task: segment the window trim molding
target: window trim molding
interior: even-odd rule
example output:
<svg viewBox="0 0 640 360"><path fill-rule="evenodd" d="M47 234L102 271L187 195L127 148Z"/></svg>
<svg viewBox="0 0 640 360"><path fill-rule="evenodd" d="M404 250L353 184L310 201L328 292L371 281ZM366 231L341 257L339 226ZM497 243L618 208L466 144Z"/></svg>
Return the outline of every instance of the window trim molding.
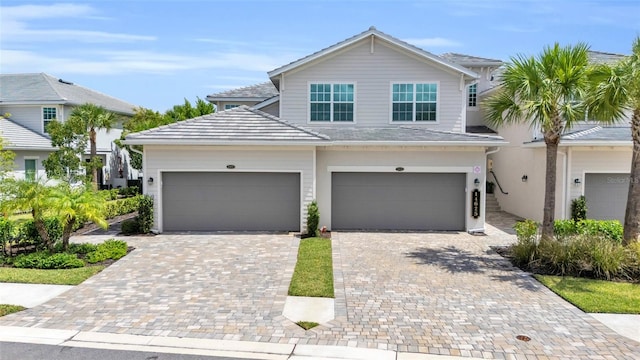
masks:
<svg viewBox="0 0 640 360"><path fill-rule="evenodd" d="M38 171L39 173L38 166L38 161L40 157L38 156L25 156L23 157L24 171L24 179L26 180L35 181L38 177ZM30 180L31 179L27 179L27 173L26 162L28 161L34 161L34 179Z"/></svg>
<svg viewBox="0 0 640 360"><path fill-rule="evenodd" d="M388 97L389 103L388 120L389 124L412 124L429 125L440 124L441 93L441 85L439 80L393 80L389 82L389 90ZM415 106L416 102L415 97L415 84L436 84L437 88L436 95L436 121L415 121ZM409 121L405 121L393 120L393 84L414 84L413 116L413 120Z"/></svg>
<svg viewBox="0 0 640 360"><path fill-rule="evenodd" d="M242 106L239 104L229 103L225 103L224 106L224 110L222 111L225 111L235 108Z"/></svg>
<svg viewBox="0 0 640 360"><path fill-rule="evenodd" d="M349 124L357 124L357 82L348 80L317 80L315 81L307 81L306 90L306 116L308 125L323 124L342 124L340 125ZM323 121L311 120L311 84L331 84L331 96L332 98L330 104L333 105L333 85L338 84L342 84L353 85L353 121L333 121L333 106L331 106L331 115L329 121Z"/></svg>
<svg viewBox="0 0 640 360"><path fill-rule="evenodd" d="M42 105L40 111L40 120L42 128L42 134L48 134L45 130L45 121L53 121L51 120L45 120L44 115L44 109L47 108L51 108L55 109L56 113L55 120L60 120L58 119L60 112L60 110L58 106L52 106Z"/></svg>
<svg viewBox="0 0 640 360"><path fill-rule="evenodd" d="M474 82L466 86L465 102L465 106L468 111L479 111L479 98L478 93L479 95L478 88L478 82ZM469 91L471 86L472 86L475 85L476 87L476 100L475 98L476 105L474 106L470 106L469 103L469 99L470 95Z"/></svg>

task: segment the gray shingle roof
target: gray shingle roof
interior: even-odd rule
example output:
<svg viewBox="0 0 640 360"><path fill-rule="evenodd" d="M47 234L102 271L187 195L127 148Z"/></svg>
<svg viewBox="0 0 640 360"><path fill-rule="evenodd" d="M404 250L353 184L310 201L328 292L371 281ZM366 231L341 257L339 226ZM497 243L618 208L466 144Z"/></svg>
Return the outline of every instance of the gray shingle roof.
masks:
<svg viewBox="0 0 640 360"><path fill-rule="evenodd" d="M278 90L276 88L271 81L248 86L229 90L209 95L206 97L210 101L219 101L220 99L239 98L248 98L265 99L270 98L279 94Z"/></svg>
<svg viewBox="0 0 640 360"><path fill-rule="evenodd" d="M56 150L51 144L51 140L47 137L33 131L9 119L0 118L0 135L5 141L5 149L14 150Z"/></svg>
<svg viewBox="0 0 640 360"><path fill-rule="evenodd" d="M241 106L226 111L218 112L148 130L141 132L127 135L127 143L163 143L167 144L186 143L209 143L255 141L282 141L295 142L326 141L327 137L310 130L305 129L289 123L271 115L245 106Z"/></svg>
<svg viewBox="0 0 640 360"><path fill-rule="evenodd" d="M588 129L569 133L562 136L561 140L566 142L575 141L602 141L606 142L615 141L629 141L631 144L631 130L630 126L617 126L607 127L595 126Z"/></svg>
<svg viewBox="0 0 640 360"><path fill-rule="evenodd" d="M441 131L429 129L418 126L406 126L365 127L350 127L314 128L314 130L326 135L334 142L459 142L463 143L468 142L502 142L503 138L497 136Z"/></svg>
<svg viewBox="0 0 640 360"><path fill-rule="evenodd" d="M0 74L0 104L6 103L17 104L27 104L50 103L76 105L87 103L92 103L104 107L108 110L122 114L129 115L133 115L135 106L122 100L54 77L44 73L32 73L30 74Z"/></svg>
<svg viewBox="0 0 640 360"><path fill-rule="evenodd" d="M610 53L597 51L588 50L588 56L590 63L612 63L624 59L625 55Z"/></svg>
<svg viewBox="0 0 640 360"><path fill-rule="evenodd" d="M464 66L499 66L503 64L501 60L485 58L463 54L455 53L445 53L440 55L442 58L446 59L451 62Z"/></svg>

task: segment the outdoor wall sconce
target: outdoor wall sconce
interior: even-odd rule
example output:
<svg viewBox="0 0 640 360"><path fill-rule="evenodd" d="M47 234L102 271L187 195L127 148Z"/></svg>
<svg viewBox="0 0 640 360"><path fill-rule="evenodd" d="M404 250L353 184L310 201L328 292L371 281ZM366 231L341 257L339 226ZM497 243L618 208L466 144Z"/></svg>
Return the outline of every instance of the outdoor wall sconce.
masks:
<svg viewBox="0 0 640 360"><path fill-rule="evenodd" d="M235 169L235 165L231 164L230 164L225 167L228 169Z"/></svg>
<svg viewBox="0 0 640 360"><path fill-rule="evenodd" d="M581 182L580 178L575 178L574 183L576 186L581 184Z"/></svg>
<svg viewBox="0 0 640 360"><path fill-rule="evenodd" d="M528 180L528 176L526 174L522 176L522 179L521 177L522 182L526 182Z"/></svg>
<svg viewBox="0 0 640 360"><path fill-rule="evenodd" d="M401 172L405 170L404 167L396 167L395 170L399 172Z"/></svg>
<svg viewBox="0 0 640 360"><path fill-rule="evenodd" d="M474 181L474 185L477 187L479 187L480 183L480 180L477 178L475 178Z"/></svg>
<svg viewBox="0 0 640 360"><path fill-rule="evenodd" d="M153 185L154 181L153 177L149 177L148 179L148 183L149 185Z"/></svg>

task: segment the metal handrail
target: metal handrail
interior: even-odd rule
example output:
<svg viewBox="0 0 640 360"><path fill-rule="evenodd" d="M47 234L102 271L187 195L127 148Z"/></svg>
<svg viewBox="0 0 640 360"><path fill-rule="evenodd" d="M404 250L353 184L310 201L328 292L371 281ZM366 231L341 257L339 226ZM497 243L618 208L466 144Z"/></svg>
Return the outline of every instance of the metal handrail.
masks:
<svg viewBox="0 0 640 360"><path fill-rule="evenodd" d="M495 180L498 187L502 194L508 195L508 192L505 192L501 186L494 171L492 170L490 170L490 172L493 176Z"/></svg>

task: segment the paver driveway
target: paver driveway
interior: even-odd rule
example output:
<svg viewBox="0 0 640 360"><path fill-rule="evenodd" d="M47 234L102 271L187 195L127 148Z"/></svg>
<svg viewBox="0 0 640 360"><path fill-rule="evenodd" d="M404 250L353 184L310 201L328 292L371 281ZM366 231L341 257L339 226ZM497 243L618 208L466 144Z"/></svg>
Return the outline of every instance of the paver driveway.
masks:
<svg viewBox="0 0 640 360"><path fill-rule="evenodd" d="M474 236L463 233L340 233L334 235L334 262L336 286L336 320L306 333L281 316L282 309L297 250L295 238L279 235L163 235L147 238L129 239L138 249L84 284L41 306L1 318L0 325L10 325L134 334L367 347L404 351L494 358L559 359L634 359L640 352L640 344L620 336L556 296L498 256L487 251L492 242L505 243L505 236ZM516 339L516 335L528 335L532 341L523 342Z"/></svg>

